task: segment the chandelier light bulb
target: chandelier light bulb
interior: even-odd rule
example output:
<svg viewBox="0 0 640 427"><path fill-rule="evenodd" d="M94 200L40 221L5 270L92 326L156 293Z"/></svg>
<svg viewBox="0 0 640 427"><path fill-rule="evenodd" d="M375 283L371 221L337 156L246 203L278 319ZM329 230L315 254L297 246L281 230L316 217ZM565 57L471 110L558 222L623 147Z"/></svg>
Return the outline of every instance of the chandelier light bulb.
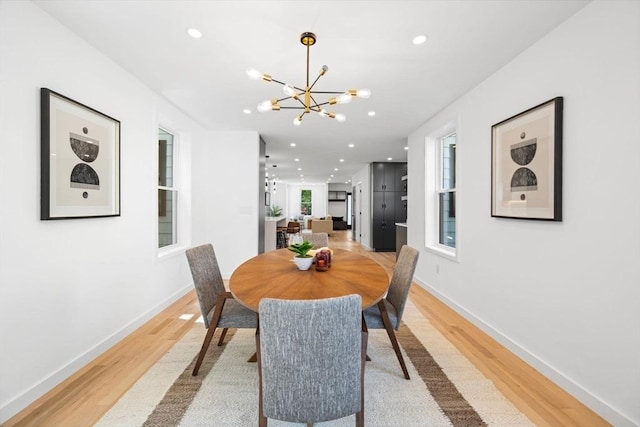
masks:
<svg viewBox="0 0 640 427"><path fill-rule="evenodd" d="M372 92L368 89L365 88L363 89L358 90L356 94L358 97L366 99L370 97L371 93Z"/></svg>
<svg viewBox="0 0 640 427"><path fill-rule="evenodd" d="M327 65L323 65L320 70L319 73L320 76L323 76L328 71L328 67Z"/></svg>
<svg viewBox="0 0 640 427"><path fill-rule="evenodd" d="M265 112L271 110L272 108L271 109L272 104L270 100L266 100L258 104L257 108L259 112Z"/></svg>
<svg viewBox="0 0 640 427"><path fill-rule="evenodd" d="M335 119L339 122L341 123L346 121L346 116L344 114L340 113L336 114L335 115Z"/></svg>
<svg viewBox="0 0 640 427"><path fill-rule="evenodd" d="M253 68L251 68L246 70L247 75L252 79L257 80L258 80L262 77L262 73L261 73L257 70Z"/></svg>
<svg viewBox="0 0 640 427"><path fill-rule="evenodd" d="M318 113L321 117L325 117L328 116L328 112L325 109L321 109Z"/></svg>
<svg viewBox="0 0 640 427"><path fill-rule="evenodd" d="M337 97L337 103L340 104L346 104L351 102L351 95L348 93L343 93Z"/></svg>
<svg viewBox="0 0 640 427"><path fill-rule="evenodd" d="M288 96L294 97L293 96L297 94L296 93L292 86L285 84L283 87L283 92Z"/></svg>
<svg viewBox="0 0 640 427"><path fill-rule="evenodd" d="M301 115L294 118L293 123L296 126L300 126L300 125L302 121L302 115Z"/></svg>

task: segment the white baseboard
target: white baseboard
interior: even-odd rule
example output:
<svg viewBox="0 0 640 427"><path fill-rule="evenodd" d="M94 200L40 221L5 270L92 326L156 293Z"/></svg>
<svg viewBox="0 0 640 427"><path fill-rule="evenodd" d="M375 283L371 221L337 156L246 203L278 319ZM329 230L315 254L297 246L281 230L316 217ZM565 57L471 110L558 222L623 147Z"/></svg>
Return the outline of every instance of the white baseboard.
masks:
<svg viewBox="0 0 640 427"><path fill-rule="evenodd" d="M126 337L138 328L193 289L193 284L184 287L154 307L130 322L122 328L106 338L58 370L15 397L4 403L0 407L0 424L5 422L58 385Z"/></svg>
<svg viewBox="0 0 640 427"><path fill-rule="evenodd" d="M629 418L583 387L517 343L476 316L465 308L461 306L415 276L413 281L426 290L467 320L472 323L484 332L538 371L544 376L581 402L616 427L637 427L638 425Z"/></svg>

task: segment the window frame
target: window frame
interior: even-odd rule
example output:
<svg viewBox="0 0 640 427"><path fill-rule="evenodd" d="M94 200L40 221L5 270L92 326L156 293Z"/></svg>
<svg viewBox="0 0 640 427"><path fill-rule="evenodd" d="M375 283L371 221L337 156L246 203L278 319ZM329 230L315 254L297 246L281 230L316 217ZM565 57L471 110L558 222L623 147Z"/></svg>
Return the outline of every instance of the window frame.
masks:
<svg viewBox="0 0 640 427"><path fill-rule="evenodd" d="M179 173L178 169L180 164L179 159L179 134L170 129L161 125L157 127L158 131L157 143L158 179L161 173L160 168L161 156L160 143L160 134L163 132L172 136L172 154L171 158L172 182L171 186L157 184L158 195L160 191L169 191L172 195L172 236L172 243L167 245L161 246L160 231L160 201L158 197L158 208L156 211L156 249L160 255L176 250L180 244L179 221L179 213L180 205L179 201L180 193Z"/></svg>
<svg viewBox="0 0 640 427"><path fill-rule="evenodd" d="M454 246L450 246L443 242L445 231L445 226L442 214L443 212L442 199L445 194L449 194L453 196L454 226L454 236L457 231L455 216L456 194L456 162L455 147L457 144L457 133L454 129L453 131L443 136L438 139L437 155L438 163L438 178L436 189L437 196L435 202L437 206L438 216L438 244L455 250L458 239L454 239ZM454 141L453 170L453 186L445 187L445 171L446 167L445 162L445 140L454 136L455 142Z"/></svg>
<svg viewBox="0 0 640 427"><path fill-rule="evenodd" d="M300 192L300 209L301 215L312 215L313 209L313 193L312 189L301 189ZM308 191L309 193L309 198L308 207L309 209L307 213L303 213L305 210L302 208L306 205L303 204L303 192L305 192Z"/></svg>
<svg viewBox="0 0 640 427"><path fill-rule="evenodd" d="M455 186L450 189L442 189L443 173L443 159L442 141L448 136L456 134L456 152L460 142L460 135L457 120L451 120L429 134L425 138L425 250L455 261L459 261L460 242L458 186L459 170L459 157L457 153L454 158L454 174ZM454 203L456 211L454 227L455 233L455 247L448 246L440 243L441 230L440 221L440 196L446 193L454 194Z"/></svg>

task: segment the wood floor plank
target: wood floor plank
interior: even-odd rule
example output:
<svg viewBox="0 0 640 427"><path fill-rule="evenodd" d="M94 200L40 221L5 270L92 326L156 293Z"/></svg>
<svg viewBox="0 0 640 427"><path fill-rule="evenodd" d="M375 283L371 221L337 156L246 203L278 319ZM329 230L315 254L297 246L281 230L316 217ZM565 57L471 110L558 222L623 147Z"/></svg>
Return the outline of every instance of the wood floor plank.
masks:
<svg viewBox="0 0 640 427"><path fill-rule="evenodd" d="M85 427L98 421L140 377L164 355L193 325L201 314L196 294L192 291L25 409L5 423L3 427L35 427L46 426ZM560 388L424 289L414 284L411 288L409 298L443 336L447 339L481 371L512 403L538 426L609 426L607 422ZM350 239L351 234L350 230L332 233L330 247L353 250L371 257L381 264L390 276L395 264L395 253L367 251ZM183 314L192 318L180 318Z"/></svg>

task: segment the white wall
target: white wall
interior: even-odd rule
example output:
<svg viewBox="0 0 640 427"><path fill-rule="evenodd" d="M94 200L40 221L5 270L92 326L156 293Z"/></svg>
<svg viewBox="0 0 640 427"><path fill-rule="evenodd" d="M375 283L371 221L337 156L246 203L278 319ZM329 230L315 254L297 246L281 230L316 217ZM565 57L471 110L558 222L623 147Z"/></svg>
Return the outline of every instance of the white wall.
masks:
<svg viewBox="0 0 640 427"><path fill-rule="evenodd" d="M640 123L640 1L597 1L590 4L499 71L415 131L409 136L409 245L422 249L415 279L616 426L640 425L640 224L640 176L638 172ZM491 218L490 213L491 125L556 96L564 96L563 221L559 223ZM423 222L425 201L422 185L425 179L424 152L425 137L451 119L458 120L458 147L457 206L459 263L425 251Z"/></svg>
<svg viewBox="0 0 640 427"><path fill-rule="evenodd" d="M204 196L193 200L194 242L216 242L222 270L227 273L246 258L257 253L257 248L242 242L257 240L258 138L255 133L226 134L206 131L30 2L0 2L0 211L0 424L87 363L194 287L183 251L191 242L192 225L191 184ZM39 90L45 86L121 121L121 217L46 221L40 221L40 111ZM157 256L157 137L159 124L179 135L181 167L181 247L169 254ZM192 148L196 160L191 173ZM242 162L229 162L242 157Z"/></svg>
<svg viewBox="0 0 640 427"><path fill-rule="evenodd" d="M258 204L259 192L264 190L259 177L259 136L257 132L207 132L202 144L193 144L193 194L198 196L193 198L193 244L209 243L213 244L223 277L228 278L236 267L248 259L258 254Z"/></svg>
<svg viewBox="0 0 640 427"><path fill-rule="evenodd" d="M286 184L287 200L286 209L284 213L287 217L287 218L296 217L300 214L301 190L312 190L312 215L316 217L323 217L327 215L328 198L327 188L327 184Z"/></svg>
<svg viewBox="0 0 640 427"><path fill-rule="evenodd" d="M355 187L360 189L359 193L355 194L355 203L354 207L356 214L356 236L365 249L371 250L371 218L372 214L371 205L371 166L367 165L355 174L352 178L352 182ZM361 214L358 213L359 206Z"/></svg>

